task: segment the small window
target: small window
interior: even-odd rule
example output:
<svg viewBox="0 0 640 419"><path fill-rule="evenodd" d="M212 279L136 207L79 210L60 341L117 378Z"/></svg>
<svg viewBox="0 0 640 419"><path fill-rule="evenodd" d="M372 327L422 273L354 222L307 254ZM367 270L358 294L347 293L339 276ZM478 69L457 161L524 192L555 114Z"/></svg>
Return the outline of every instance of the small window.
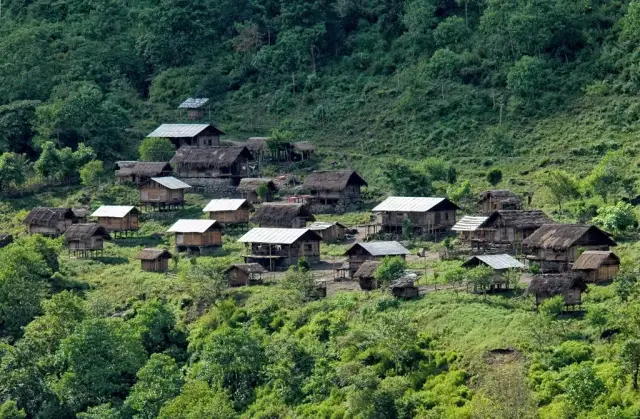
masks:
<svg viewBox="0 0 640 419"><path fill-rule="evenodd" d="M308 253L312 252L313 248L312 244L310 243L305 243L304 245L304 249L305 253Z"/></svg>

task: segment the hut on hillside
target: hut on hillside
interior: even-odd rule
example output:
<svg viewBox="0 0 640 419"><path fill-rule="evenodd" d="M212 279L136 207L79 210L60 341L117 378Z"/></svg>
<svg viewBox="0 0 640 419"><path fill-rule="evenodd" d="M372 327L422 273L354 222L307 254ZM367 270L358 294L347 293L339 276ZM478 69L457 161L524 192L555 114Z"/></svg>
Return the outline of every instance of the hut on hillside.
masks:
<svg viewBox="0 0 640 419"><path fill-rule="evenodd" d="M72 225L80 221L71 208L41 207L36 207L31 210L25 220L26 229L28 234L41 234L45 236L54 237L62 234Z"/></svg>
<svg viewBox="0 0 640 419"><path fill-rule="evenodd" d="M389 286L389 288L393 296L397 298L408 299L415 298L419 296L419 289L415 286L415 282L417 278L417 275L413 273L409 273L398 279L392 282Z"/></svg>
<svg viewBox="0 0 640 419"><path fill-rule="evenodd" d="M272 200L277 190L275 183L270 178L242 178L237 186L237 190L240 194L241 197L252 203L268 202ZM266 189L266 194L262 199L258 193L262 185L265 185Z"/></svg>
<svg viewBox="0 0 640 419"><path fill-rule="evenodd" d="M538 263L543 272L563 272L569 270L578 257L579 249L607 251L616 244L607 233L592 225L564 224L545 224L524 240L522 244L528 263Z"/></svg>
<svg viewBox="0 0 640 419"><path fill-rule="evenodd" d="M130 233L139 230L139 217L140 211L133 206L120 206L102 205L90 216L97 218L97 224L105 228L109 233L124 234L126 236Z"/></svg>
<svg viewBox="0 0 640 419"><path fill-rule="evenodd" d="M352 170L348 170L332 171L325 170L321 171L315 171L308 176L303 185L303 189L308 190L311 196L307 199L313 212L334 213L340 213L357 210L360 206L362 202L361 197L361 187L368 186L367 182L356 172Z"/></svg>
<svg viewBox="0 0 640 419"><path fill-rule="evenodd" d="M509 284L505 277L505 273L510 270L521 270L526 266L510 255L504 254L498 255L481 255L473 256L462 265L462 267L470 269L480 266L487 266L493 270L493 285L489 288L492 290L508 289Z"/></svg>
<svg viewBox="0 0 640 419"><path fill-rule="evenodd" d="M582 253L575 262L572 267L573 272L581 275L585 282L596 283L607 282L613 280L616 276L619 270L620 264L620 258L611 251L599 251L587 250Z"/></svg>
<svg viewBox="0 0 640 419"><path fill-rule="evenodd" d="M321 222L315 221L307 227L320 235L325 242L336 242L345 240L346 230L346 226L341 223L333 221L334 222Z"/></svg>
<svg viewBox="0 0 640 419"><path fill-rule="evenodd" d="M249 163L254 158L246 147L210 147L204 148L184 146L179 149L171 160L172 165L176 174L181 178L205 178L228 179L232 185L237 186L242 178L248 177L250 173Z"/></svg>
<svg viewBox="0 0 640 419"><path fill-rule="evenodd" d="M111 237L104 227L94 223L81 223L69 226L64 233L64 239L65 245L69 252L83 257L92 256L98 253L102 254L105 239L110 241Z"/></svg>
<svg viewBox="0 0 640 419"><path fill-rule="evenodd" d="M203 147L215 147L220 146L220 137L225 133L210 124L162 124L155 130L148 135L147 138L166 138L172 142L176 149L186 146Z"/></svg>
<svg viewBox="0 0 640 419"><path fill-rule="evenodd" d="M581 306L582 302L581 298L583 292L587 291L587 286L579 275L567 274L556 274L552 275L539 275L534 277L530 283L527 289L528 294L535 296L536 308L544 301L555 296L559 295L563 296L565 305L565 310L572 310Z"/></svg>
<svg viewBox="0 0 640 419"><path fill-rule="evenodd" d="M146 207L151 207L160 210L169 210L184 207L185 200L184 197L185 190L191 188L191 186L173 177L154 177L140 186L140 204Z"/></svg>
<svg viewBox="0 0 640 419"><path fill-rule="evenodd" d="M410 252L406 248L396 241L374 241L370 242L366 242L356 243L350 246L346 251L344 255L348 258L350 276L351 278L364 262L369 261L380 261L386 257L391 256L398 256L404 260Z"/></svg>
<svg viewBox="0 0 640 419"><path fill-rule="evenodd" d="M371 211L376 215L376 224L381 232L397 235L403 235L403 229L408 227L412 235L425 236L447 231L456 223L456 214L459 207L446 198L430 197L389 197Z"/></svg>
<svg viewBox="0 0 640 419"><path fill-rule="evenodd" d="M472 248L480 248L484 246L492 234L492 231L481 227L487 221L488 217L486 216L464 216L452 227L452 231L454 231L458 234L458 238L461 243Z"/></svg>
<svg viewBox="0 0 640 419"><path fill-rule="evenodd" d="M523 241L544 224L550 224L554 222L543 211L535 210L530 211L497 211L491 214L486 221L481 224L480 228L485 230L485 234L486 240L483 244L488 247L509 249L513 251L519 251Z"/></svg>
<svg viewBox="0 0 640 419"><path fill-rule="evenodd" d="M145 248L136 254L136 259L141 260L141 270L149 272L167 272L169 269L169 261L172 257L172 254L168 251L164 249L150 248Z"/></svg>
<svg viewBox="0 0 640 419"><path fill-rule="evenodd" d="M522 210L523 205L521 197L510 190L502 189L492 190L482 192L479 197L478 204L478 211L483 214L490 214L496 211L507 210Z"/></svg>
<svg viewBox="0 0 640 419"><path fill-rule="evenodd" d="M250 212L254 210L254 206L245 199L212 199L202 211L209 213L209 218L215 220L223 226L230 225L248 225L250 216Z"/></svg>
<svg viewBox="0 0 640 419"><path fill-rule="evenodd" d="M294 142L296 143L291 144L292 150L291 152L292 160L301 161L310 160L316 151L316 147L311 143L307 141Z"/></svg>
<svg viewBox="0 0 640 419"><path fill-rule="evenodd" d="M315 217L312 215L307 206L300 204L281 204L272 203L260 205L256 211L250 221L262 227L275 228L305 228L308 221L315 221Z"/></svg>
<svg viewBox="0 0 640 419"><path fill-rule="evenodd" d="M175 244L177 252L184 251L190 251L204 254L211 250L222 246L222 232L221 225L215 220L189 219L180 219L166 231L175 235Z"/></svg>
<svg viewBox="0 0 640 419"><path fill-rule="evenodd" d="M263 282L262 275L268 272L263 266L258 263L245 263L243 264L235 264L225 270L225 274L227 277L229 286L233 287L238 286L244 286L260 284Z"/></svg>
<svg viewBox="0 0 640 419"><path fill-rule="evenodd" d="M12 243L13 243L13 236L10 234L0 234L0 248L3 248L7 246Z"/></svg>
<svg viewBox="0 0 640 419"><path fill-rule="evenodd" d="M358 281L361 289L364 290L370 290L377 289L379 286L375 277L376 272L380 264L380 261L366 261L361 264L357 271L353 275L353 279Z"/></svg>
<svg viewBox="0 0 640 419"><path fill-rule="evenodd" d="M120 164L120 161L117 165L116 176L118 182L123 183L131 183L139 185L149 180L153 177L162 177L169 176L172 172L172 166L167 162L127 162L127 164Z"/></svg>
<svg viewBox="0 0 640 419"><path fill-rule="evenodd" d="M255 161L259 163L263 163L266 157L270 154L270 150L268 144L269 137L249 137L245 145L250 152L253 156Z"/></svg>
<svg viewBox="0 0 640 419"><path fill-rule="evenodd" d="M209 99L207 98L193 98L189 97L178 106L178 109L182 110L186 110L187 115L187 119L192 120L200 120L203 118L208 107Z"/></svg>
<svg viewBox="0 0 640 419"><path fill-rule="evenodd" d="M305 228L254 228L241 237L238 241L245 244L246 252L244 258L246 263L258 263L270 271L295 265L301 257L311 263L320 262L320 243L322 239L317 233Z"/></svg>

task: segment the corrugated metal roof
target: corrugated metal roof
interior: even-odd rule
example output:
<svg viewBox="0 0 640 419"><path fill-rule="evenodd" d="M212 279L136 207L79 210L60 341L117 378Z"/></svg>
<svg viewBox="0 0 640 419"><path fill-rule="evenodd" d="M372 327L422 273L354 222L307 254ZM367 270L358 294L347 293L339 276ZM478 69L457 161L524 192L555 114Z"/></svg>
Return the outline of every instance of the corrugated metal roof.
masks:
<svg viewBox="0 0 640 419"><path fill-rule="evenodd" d="M206 104L209 100L208 98L187 98L185 101L180 104L178 108L183 109L196 109L200 108Z"/></svg>
<svg viewBox="0 0 640 419"><path fill-rule="evenodd" d="M152 180L167 188L172 190L181 189L191 188L191 186L185 183L180 180L173 177L153 177Z"/></svg>
<svg viewBox="0 0 640 419"><path fill-rule="evenodd" d="M452 228L453 231L474 231L478 229L489 217L487 216L463 216Z"/></svg>
<svg viewBox="0 0 640 419"><path fill-rule="evenodd" d="M91 214L91 217L102 217L123 218L132 211L136 207L132 206L118 206L104 205L99 207L95 212Z"/></svg>
<svg viewBox="0 0 640 419"><path fill-rule="evenodd" d="M338 222L322 222L316 221L318 222L314 222L307 227L310 229L316 231L321 231L329 228L335 225L339 225L340 226L345 227L344 225Z"/></svg>
<svg viewBox="0 0 640 419"><path fill-rule="evenodd" d="M355 243L348 251L355 246L360 246L373 256L382 256L405 255L410 253L406 248L399 243L395 241L374 241L372 242L365 242Z"/></svg>
<svg viewBox="0 0 640 419"><path fill-rule="evenodd" d="M429 210L445 200L445 198L435 197L389 197L373 209L372 212L393 212L397 211L408 212L425 212Z"/></svg>
<svg viewBox="0 0 640 419"><path fill-rule="evenodd" d="M246 201L246 199L212 199L203 210L203 212L211 212L230 211L234 211L239 209Z"/></svg>
<svg viewBox="0 0 640 419"><path fill-rule="evenodd" d="M295 242L306 233L312 231L308 229L270 228L253 228L239 239L238 242L247 243L257 243L280 244L291 244Z"/></svg>
<svg viewBox="0 0 640 419"><path fill-rule="evenodd" d="M147 137L174 138L188 138L196 136L211 125L209 124L162 124L157 129L150 133Z"/></svg>
<svg viewBox="0 0 640 419"><path fill-rule="evenodd" d="M204 233L212 226L217 222L214 220L188 219L181 219L172 225L166 232L183 233Z"/></svg>
<svg viewBox="0 0 640 419"><path fill-rule="evenodd" d="M511 256L506 254L502 254L498 255L479 255L474 257L486 264L492 268L497 270L508 269L515 269L524 268L523 264Z"/></svg>

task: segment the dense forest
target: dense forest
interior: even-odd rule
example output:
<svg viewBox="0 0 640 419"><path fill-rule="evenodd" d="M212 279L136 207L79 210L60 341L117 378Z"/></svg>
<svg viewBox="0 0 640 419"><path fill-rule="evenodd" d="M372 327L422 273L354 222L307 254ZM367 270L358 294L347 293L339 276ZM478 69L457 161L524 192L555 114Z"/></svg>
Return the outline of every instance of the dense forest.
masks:
<svg viewBox="0 0 640 419"><path fill-rule="evenodd" d="M640 121L640 2L587 0L3 0L0 13L0 232L13 234L16 242L0 249L0 418L163 419L237 418L421 419L454 418L630 419L640 417L640 283L637 198ZM136 255L143 247L173 248L174 238L164 232L178 218L201 218L209 197L189 192L185 208L172 214L143 214L137 238L107 242L102 258L74 259L63 248L63 240L24 235L24 219L35 206L128 205L138 202L138 189L113 183L112 162L137 159L149 151L141 140L161 123L185 121L177 105L188 96L211 98L207 119L227 133L222 141L242 141L253 134L313 142L320 150L311 162L264 167L268 176L287 171L303 176L316 167L355 167L370 184L362 193L368 205L386 195L446 195L468 211L481 188L498 185L526 194L530 205L546 210L556 221L591 222L614 234L623 268L613 284L589 287L581 314L565 315L562 299L550 299L537 310L517 280L511 292L496 296L462 291L480 281L459 268L461 261L414 259L399 268L423 271L422 285L449 287L408 302L393 298L386 290L333 293L323 300L314 295L315 279L304 262L256 287L228 288L222 271L242 260L243 248L234 235L226 235L218 255L194 258L174 255L169 275L141 271ZM449 238L440 244L406 238L411 253L455 248ZM343 256L345 245L321 244L323 261ZM350 226L370 219L366 211L333 217Z"/></svg>

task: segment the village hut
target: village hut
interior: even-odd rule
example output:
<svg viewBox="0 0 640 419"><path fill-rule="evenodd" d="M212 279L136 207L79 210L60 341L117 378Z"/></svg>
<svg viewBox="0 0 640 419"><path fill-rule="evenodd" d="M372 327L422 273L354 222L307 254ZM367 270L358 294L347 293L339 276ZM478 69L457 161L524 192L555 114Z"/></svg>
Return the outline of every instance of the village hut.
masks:
<svg viewBox="0 0 640 419"><path fill-rule="evenodd" d="M301 257L311 263L320 262L320 243L322 239L317 233L305 228L253 228L237 241L245 244L246 252L244 258L246 263L258 263L270 271L295 265Z"/></svg>
<svg viewBox="0 0 640 419"><path fill-rule="evenodd" d="M95 255L97 253L103 253L104 240L110 240L111 238L105 228L95 223L80 223L69 226L64 233L64 239L65 245L69 252L84 257Z"/></svg>
<svg viewBox="0 0 640 419"><path fill-rule="evenodd" d="M317 233L322 237L325 242L334 242L343 241L345 238L346 230L346 226L341 223L333 221L334 222L322 222L316 221L309 225L308 228Z"/></svg>
<svg viewBox="0 0 640 419"><path fill-rule="evenodd" d="M186 146L203 147L215 147L220 146L220 136L225 134L222 131L210 124L162 124L155 130L148 135L147 138L166 138L170 140L176 149Z"/></svg>
<svg viewBox="0 0 640 419"><path fill-rule="evenodd" d="M572 268L573 272L580 274L585 282L596 283L607 282L613 280L616 276L620 267L620 258L611 251L599 251L587 250L582 253L574 263Z"/></svg>
<svg viewBox="0 0 640 419"><path fill-rule="evenodd" d="M133 206L122 206L102 205L90 216L96 218L97 218L97 224L105 228L109 233L124 234L126 236L130 233L139 230L139 219L140 211Z"/></svg>
<svg viewBox="0 0 640 419"><path fill-rule="evenodd" d="M62 234L72 225L80 221L76 216L71 208L37 207L31 210L25 220L26 229L28 234L41 234L45 236L54 237Z"/></svg>
<svg viewBox="0 0 640 419"><path fill-rule="evenodd" d="M147 181L153 177L160 177L169 176L172 172L172 166L167 162L127 162L127 164L122 166L119 164L117 165L116 176L117 181L121 183L131 183L139 185Z"/></svg>
<svg viewBox="0 0 640 419"><path fill-rule="evenodd" d="M154 177L140 186L140 204L146 207L150 207L161 210L169 210L181 207L184 207L184 196L185 190L191 188L189 185L173 177Z"/></svg>
<svg viewBox="0 0 640 419"><path fill-rule="evenodd" d="M254 210L254 206L245 199L212 199L202 211L209 214L209 218L215 220L223 226L232 225L248 225L250 216L250 212Z"/></svg>
<svg viewBox="0 0 640 419"><path fill-rule="evenodd" d="M511 270L521 270L526 266L510 255L504 254L500 254L498 255L481 255L473 256L462 265L462 267L470 269L480 266L487 266L493 270L493 284L490 289L492 290L509 288L509 284L505 277L505 273Z"/></svg>
<svg viewBox="0 0 640 419"><path fill-rule="evenodd" d="M178 252L183 251L189 251L198 252L205 255L209 250L222 247L222 234L221 225L215 220L191 219L180 219L169 228L166 232L174 233L176 249Z"/></svg>
<svg viewBox="0 0 640 419"><path fill-rule="evenodd" d="M261 205L256 211L250 221L262 227L279 228L305 228L308 221L315 221L315 217L312 215L307 206L300 204L290 204L271 203Z"/></svg>
<svg viewBox="0 0 640 419"><path fill-rule="evenodd" d="M409 228L412 235L421 236L426 236L450 230L456 222L456 213L459 207L446 198L432 197L389 197L372 210L376 218L376 224L381 232L397 235L402 235L405 228Z"/></svg>
<svg viewBox="0 0 640 419"><path fill-rule="evenodd" d="M380 261L364 261L353 275L353 279L358 280L361 290L371 290L379 288L375 275L378 268L380 264Z"/></svg>
<svg viewBox="0 0 640 419"><path fill-rule="evenodd" d="M249 137L245 145L252 155L257 162L261 163L265 160L266 156L270 154L270 150L268 144L269 137Z"/></svg>
<svg viewBox="0 0 640 419"><path fill-rule="evenodd" d="M616 244L607 233L592 225L566 224L545 224L522 242L523 249L529 264L538 263L543 272L561 272L568 271L579 256L579 249L607 251Z"/></svg>
<svg viewBox="0 0 640 419"><path fill-rule="evenodd" d="M535 296L536 308L545 300L553 297L559 295L563 296L565 305L565 310L574 309L581 306L582 302L582 293L587 291L587 286L583 280L579 275L567 274L555 274L551 275L540 275L534 276L527 289L528 294Z"/></svg>
<svg viewBox="0 0 640 419"><path fill-rule="evenodd" d="M408 299L415 298L419 296L419 289L415 285L415 280L417 279L417 275L413 273L409 273L400 278L390 283L389 288L393 296L397 298Z"/></svg>
<svg viewBox="0 0 640 419"><path fill-rule="evenodd" d="M272 179L266 178L242 178L239 183L237 190L240 194L241 197L252 203L268 202L272 200L278 189ZM266 195L261 198L258 193L259 189L262 185L266 185Z"/></svg>
<svg viewBox="0 0 640 419"><path fill-rule="evenodd" d="M303 185L303 189L309 191L311 196L308 198L312 211L317 213L321 212L328 213L341 213L359 209L362 202L361 197L361 187L368 186L367 182L356 172L352 170L346 170L332 171L324 170L322 171L315 171L308 176Z"/></svg>
<svg viewBox="0 0 640 419"><path fill-rule="evenodd" d="M484 230L486 240L478 244L483 244L487 247L509 249L512 251L519 251L523 241L544 224L550 224L554 222L543 211L537 210L525 211L497 211L491 214L486 221L481 224L480 229Z"/></svg>
<svg viewBox="0 0 640 419"><path fill-rule="evenodd" d="M178 106L178 109L182 110L186 110L187 115L187 119L192 120L200 120L204 117L205 111L208 107L209 99L207 98L193 98L189 97Z"/></svg>
<svg viewBox="0 0 640 419"><path fill-rule="evenodd" d="M502 189L497 190L491 190L482 192L479 196L478 207L479 212L483 214L490 214L496 211L507 210L522 210L522 198L510 190Z"/></svg>
<svg viewBox="0 0 640 419"><path fill-rule="evenodd" d="M292 159L301 161L310 160L315 153L316 147L311 143L307 141L294 142L296 143L291 144L292 148Z"/></svg>
<svg viewBox="0 0 640 419"><path fill-rule="evenodd" d="M224 271L227 277L229 286L233 287L240 286L244 286L260 284L263 282L262 275L268 272L263 266L258 263L245 263L241 264L235 264Z"/></svg>
<svg viewBox="0 0 640 419"><path fill-rule="evenodd" d="M172 165L176 174L181 178L206 178L229 179L232 185L237 186L242 178L249 176L249 161L253 161L253 157L247 148L242 146L224 147L214 147L202 148L196 147L184 146L179 149L171 160Z"/></svg>
<svg viewBox="0 0 640 419"><path fill-rule="evenodd" d="M410 252L406 248L396 241L373 241L369 242L363 242L355 243L348 248L345 253L348 260L350 275L351 278L364 262L369 261L380 261L386 257L393 256L397 256L404 260Z"/></svg>
<svg viewBox="0 0 640 419"><path fill-rule="evenodd" d="M13 236L10 234L0 234L0 248L3 248L7 246L12 243L13 243Z"/></svg>
<svg viewBox="0 0 640 419"><path fill-rule="evenodd" d="M487 221L488 217L486 216L464 216L452 227L452 231L454 231L458 234L458 238L460 242L472 248L476 247L477 248L483 247L489 237L492 233L492 231L481 227Z"/></svg>
<svg viewBox="0 0 640 419"><path fill-rule="evenodd" d="M141 260L141 270L149 272L167 272L169 269L169 261L172 257L172 255L168 250L153 248L145 248L136 254L136 259Z"/></svg>

